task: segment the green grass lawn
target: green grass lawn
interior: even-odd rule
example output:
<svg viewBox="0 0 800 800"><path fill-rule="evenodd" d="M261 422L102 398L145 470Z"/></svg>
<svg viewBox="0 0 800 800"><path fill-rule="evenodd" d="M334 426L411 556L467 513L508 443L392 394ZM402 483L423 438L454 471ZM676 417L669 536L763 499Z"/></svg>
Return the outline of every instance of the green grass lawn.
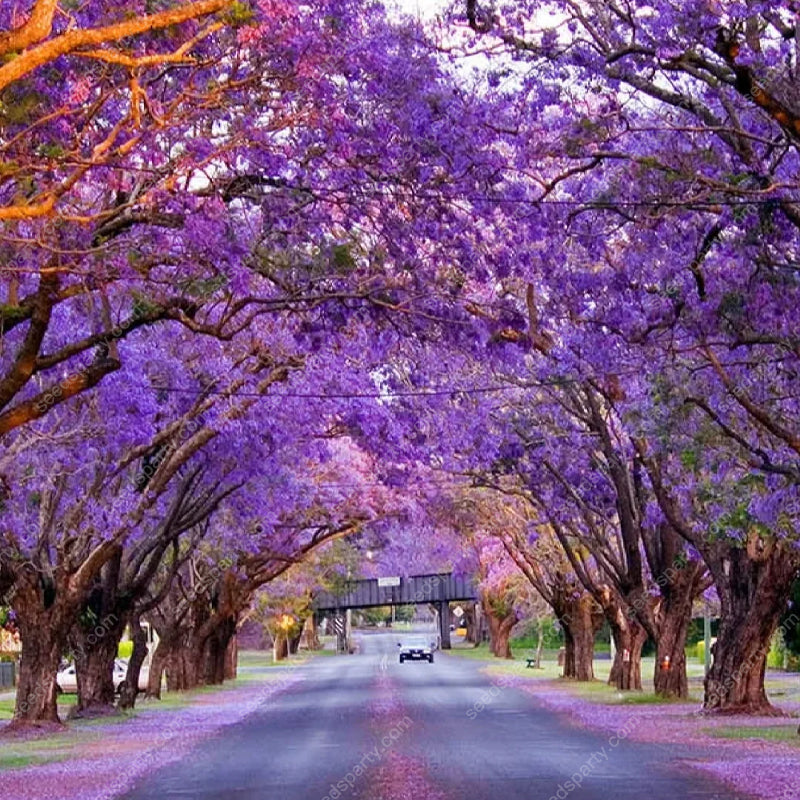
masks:
<svg viewBox="0 0 800 800"><path fill-rule="evenodd" d="M329 656L337 654L335 649L321 649L323 650L311 651L302 650L298 653L291 655L288 659L276 662L273 659L273 654L271 650L265 651L253 651L243 650L238 653L238 663L240 670L251 670L269 667L287 667L304 663L310 657ZM327 643L326 637L319 637L324 647ZM332 642L334 637L327 637Z"/></svg>
<svg viewBox="0 0 800 800"><path fill-rule="evenodd" d="M56 762L68 759L73 750L79 742L79 738L73 733L69 732L51 737L20 742L0 743L0 770L20 768L29 766ZM80 737L80 741L85 741L87 737Z"/></svg>
<svg viewBox="0 0 800 800"><path fill-rule="evenodd" d="M797 725L778 725L766 727L747 726L704 728L702 733L719 738L741 740L753 740L785 742L800 748L800 737L797 732Z"/></svg>
<svg viewBox="0 0 800 800"><path fill-rule="evenodd" d="M305 652L292 656L287 661L273 662L271 651L241 651L239 655L240 672L237 678L220 686L204 686L188 692L162 692L162 700L148 701L141 694L137 701L137 708L175 708L189 703L192 697L236 687L244 684L276 679L284 669L298 666L305 662L309 656L316 657L323 654L328 655L327 651L319 651L309 654ZM59 715L65 719L70 710L77 702L77 694L61 694L58 700ZM13 697L0 700L0 720L12 719L15 702ZM85 725L94 722L91 720L76 720L75 724ZM105 723L111 722L118 718L102 718ZM124 721L126 715L122 715L119 719Z"/></svg>
<svg viewBox="0 0 800 800"><path fill-rule="evenodd" d="M246 669L268 667L277 665L273 660L273 655L272 650L264 651L250 651L244 650L238 652L238 665L240 669ZM287 662L276 662L279 664Z"/></svg>
<svg viewBox="0 0 800 800"><path fill-rule="evenodd" d="M58 700L59 714L63 716L67 714L72 706L77 703L77 695L61 695ZM0 700L0 720L8 720L12 718L15 705L15 701L12 697L8 699Z"/></svg>
<svg viewBox="0 0 800 800"><path fill-rule="evenodd" d="M800 675L793 673L768 673L765 682L765 687L769 698L778 705L785 701L800 702Z"/></svg>
<svg viewBox="0 0 800 800"><path fill-rule="evenodd" d="M564 682L570 686L572 692L583 699L605 705L635 705L668 704L687 701L678 701L671 699L666 699L646 689L652 685L652 675L644 674L643 668L643 691L630 691L622 692L607 683L608 674L592 683ZM699 687L690 686L690 697L688 702L698 703L702 702L702 692Z"/></svg>
<svg viewBox="0 0 800 800"><path fill-rule="evenodd" d="M612 663L609 658L594 659L595 681L590 683L563 681L563 686L584 699L601 704L654 704L675 702L658 697L651 691L655 662L654 657L642 658L642 679L644 692L620 692L607 684ZM542 669L527 668L525 663L529 650L515 646L512 641L513 660L496 659L490 653L486 643L477 646L457 644L448 653L460 658L468 658L487 662L491 674L509 674L527 678L531 680L560 680L561 672L554 652L548 652L542 662ZM800 674L772 672L767 675L765 685L769 698L778 705L785 701L800 702ZM687 665L689 684L689 702L701 704L703 696L704 663L695 658L689 658ZM800 742L794 726L791 733ZM751 738L748 734L741 738Z"/></svg>
<svg viewBox="0 0 800 800"><path fill-rule="evenodd" d="M0 700L0 720L6 720L12 718L15 704L15 699L7 699L5 700Z"/></svg>

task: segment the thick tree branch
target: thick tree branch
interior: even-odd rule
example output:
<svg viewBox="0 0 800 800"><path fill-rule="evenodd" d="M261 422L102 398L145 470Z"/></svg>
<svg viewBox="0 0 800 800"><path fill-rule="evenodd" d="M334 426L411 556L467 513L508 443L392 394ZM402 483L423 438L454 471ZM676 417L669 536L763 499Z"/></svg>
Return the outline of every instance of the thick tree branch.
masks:
<svg viewBox="0 0 800 800"><path fill-rule="evenodd" d="M112 359L103 358L47 388L32 398L18 404L0 415L0 436L43 416L53 407L62 403L74 396L95 386L107 375L121 368L120 362Z"/></svg>
<svg viewBox="0 0 800 800"><path fill-rule="evenodd" d="M36 370L37 355L48 328L58 286L58 277L54 274L47 274L40 278L39 287L31 308L30 324L24 341L17 354L15 361L6 375L0 382L0 409L5 408L19 391L24 387Z"/></svg>
<svg viewBox="0 0 800 800"><path fill-rule="evenodd" d="M53 20L58 4L58 0L37 0L31 12L29 19L19 28L0 34L0 55L5 55L12 52L21 51L47 38L51 34Z"/></svg>
<svg viewBox="0 0 800 800"><path fill-rule="evenodd" d="M0 67L0 91L40 67L60 57L84 48L91 48L151 31L160 30L220 11L233 5L233 0L201 0L180 5L152 15L138 16L111 25L90 29L69 30L23 52Z"/></svg>

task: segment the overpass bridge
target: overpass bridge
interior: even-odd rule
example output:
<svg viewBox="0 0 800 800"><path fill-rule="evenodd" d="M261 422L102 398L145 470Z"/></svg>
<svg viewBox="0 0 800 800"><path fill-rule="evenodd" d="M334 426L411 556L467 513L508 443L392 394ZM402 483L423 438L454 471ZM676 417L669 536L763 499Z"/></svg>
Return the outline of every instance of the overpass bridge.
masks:
<svg viewBox="0 0 800 800"><path fill-rule="evenodd" d="M430 604L437 608L442 649L450 649L450 637L448 604L453 601L471 602L478 599L477 590L470 579L450 573L435 573L424 575L357 580L348 582L341 593L323 592L316 595L312 604L315 611L333 613L337 620L346 610L395 605Z"/></svg>

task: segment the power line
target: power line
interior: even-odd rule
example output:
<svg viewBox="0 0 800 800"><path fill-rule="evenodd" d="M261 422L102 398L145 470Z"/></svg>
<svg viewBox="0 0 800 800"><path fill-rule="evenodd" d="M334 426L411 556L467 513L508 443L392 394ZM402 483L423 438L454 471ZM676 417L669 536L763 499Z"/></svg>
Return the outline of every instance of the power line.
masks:
<svg viewBox="0 0 800 800"><path fill-rule="evenodd" d="M420 193L414 196L424 199L466 200L470 202L493 202L511 204L524 204L534 206L559 206L592 209L607 209L612 210L619 207L650 207L657 208L662 207L715 209L720 206L734 207L745 206L774 206L782 204L800 204L800 198L747 198L710 200L673 200L667 199L655 200L577 200L555 199L515 198L496 196L452 196Z"/></svg>
<svg viewBox="0 0 800 800"><path fill-rule="evenodd" d="M208 391L200 389L185 389L178 387L149 386L137 383L138 388L147 388L155 391L179 394L246 397L263 399L280 398L313 399L384 399L388 400L406 397L445 396L455 394L486 394L510 391L517 389L529 388L529 385L523 386L508 385L504 386L492 386L468 388L460 388L375 392L335 392L327 393L293 392L266 393L250 391L239 391L227 392L223 390L215 391Z"/></svg>
<svg viewBox="0 0 800 800"><path fill-rule="evenodd" d="M545 196L535 197L504 196L499 194L480 194L476 193L450 194L444 191L432 191L428 189L416 191L411 187L401 187L396 192L390 187L355 185L333 186L294 186L288 184L279 188L291 191L301 191L321 199L324 194L336 195L347 194L353 203L366 196L388 199L395 195L413 199L479 202L490 202L539 206L557 206L605 209L613 209L617 207L642 207L715 208L721 206L773 206L779 204L800 204L800 197L763 197L763 190L758 190L758 197L725 197L701 199L672 198L632 199L613 199L605 198L571 199ZM726 191L723 187L717 191Z"/></svg>
<svg viewBox="0 0 800 800"><path fill-rule="evenodd" d="M579 378L558 378L540 381L527 381L523 383L481 386L477 387L453 387L438 389L432 389L362 392L335 392L325 393L303 392L285 392L267 393L252 391L241 391L209 390L141 384L134 384L139 388L174 394L247 397L263 399L280 398L305 399L368 399L385 400L409 397L433 397L463 394L470 395L499 393L534 388L552 388L564 385L578 385L590 380L599 380L598 375ZM613 372L613 376L641 375L641 370Z"/></svg>
<svg viewBox="0 0 800 800"><path fill-rule="evenodd" d="M440 397L454 395L470 395L493 394L539 388L557 388L561 386L579 386L592 381L601 381L611 378L643 375L641 368L617 371L602 376L594 375L573 378L563 377L533 381L472 387L464 387L452 386L448 388L386 391L381 390L356 392L292 392L286 391L271 393L241 390L233 391L163 386L148 384L132 384L138 388L171 394L238 397L258 399L313 399L322 400L363 399L386 400L419 397ZM800 395L796 394L784 394L765 398L761 402L797 399Z"/></svg>

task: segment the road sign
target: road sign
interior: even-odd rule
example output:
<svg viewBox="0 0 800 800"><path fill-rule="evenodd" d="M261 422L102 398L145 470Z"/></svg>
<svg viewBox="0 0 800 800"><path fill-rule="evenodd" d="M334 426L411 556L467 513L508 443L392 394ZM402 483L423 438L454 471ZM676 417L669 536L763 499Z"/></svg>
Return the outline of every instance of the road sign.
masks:
<svg viewBox="0 0 800 800"><path fill-rule="evenodd" d="M460 619L464 614L465 613L463 608L459 606L456 606L453 610L452 612L456 617Z"/></svg>
<svg viewBox="0 0 800 800"><path fill-rule="evenodd" d="M377 579L378 581L378 587L395 587L400 586L401 581L400 577L382 577Z"/></svg>

